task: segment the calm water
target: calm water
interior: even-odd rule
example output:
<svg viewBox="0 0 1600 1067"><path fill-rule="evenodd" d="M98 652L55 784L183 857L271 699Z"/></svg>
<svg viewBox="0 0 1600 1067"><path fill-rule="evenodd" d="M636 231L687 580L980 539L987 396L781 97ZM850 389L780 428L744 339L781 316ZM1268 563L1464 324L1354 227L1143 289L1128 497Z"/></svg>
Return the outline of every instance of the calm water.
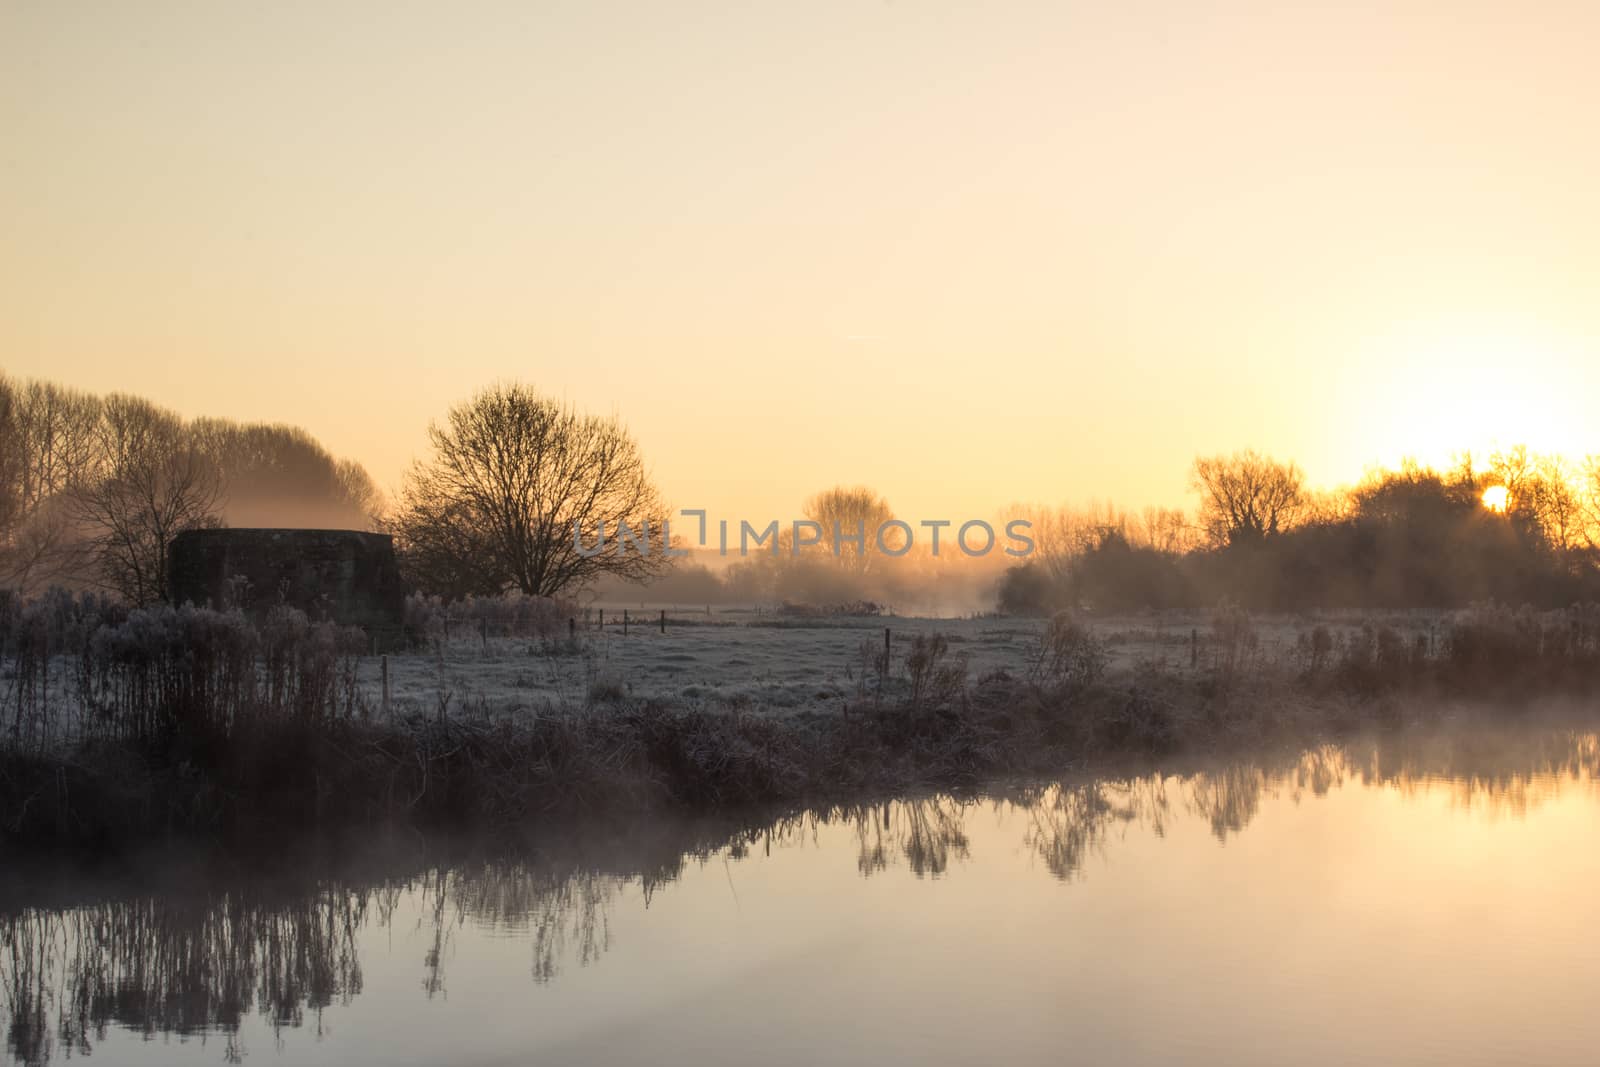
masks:
<svg viewBox="0 0 1600 1067"><path fill-rule="evenodd" d="M132 878L55 881L14 874L0 911L0 995L9 1059L40 1064L92 1053L95 1063L624 1063L1004 1062L1593 1064L1600 1046L1600 788L1600 742L1593 733L1525 729L1392 738L1277 759L1117 780L1074 779L977 798L930 797L810 813L768 825L657 823L616 834L573 834L506 857L442 861L418 846L271 864L267 874L229 875L209 861L161 881L171 858Z"/></svg>

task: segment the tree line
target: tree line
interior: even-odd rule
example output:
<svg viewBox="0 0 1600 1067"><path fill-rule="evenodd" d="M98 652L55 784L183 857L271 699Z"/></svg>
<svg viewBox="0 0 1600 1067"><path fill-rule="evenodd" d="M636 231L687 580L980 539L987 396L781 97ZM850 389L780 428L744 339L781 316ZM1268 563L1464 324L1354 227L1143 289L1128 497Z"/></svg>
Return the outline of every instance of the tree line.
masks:
<svg viewBox="0 0 1600 1067"><path fill-rule="evenodd" d="M239 423L217 418L186 419L143 398L119 393L101 396L38 380L15 381L0 374L0 587L34 593L51 585L103 589L139 606L169 599L166 546L183 530L222 525L373 527L384 507L382 495L360 463L336 459L307 432L287 425Z"/></svg>
<svg viewBox="0 0 1600 1067"><path fill-rule="evenodd" d="M1042 513L1037 558L1005 574L997 600L1003 611L1034 614L1069 607L1120 610L1202 607L1226 597L1247 606L1264 609L1452 607L1489 599L1551 607L1594 598L1600 593L1600 456L1579 464L1519 447L1494 453L1484 463L1464 453L1445 471L1408 461L1393 469L1375 469L1350 489L1319 493L1310 489L1299 466L1248 451L1196 459L1191 469L1191 486L1199 501L1192 516L1160 508L1135 517L1110 508Z"/></svg>
<svg viewBox="0 0 1600 1067"><path fill-rule="evenodd" d="M243 424L216 418L185 419L144 399L120 393L100 396L37 380L15 381L0 374L0 589L36 593L51 586L102 589L138 606L171 600L167 546L184 530L221 526L318 527L392 531L407 582L419 592L454 597L508 593L548 596L584 587L603 574L636 581L660 575L669 562L664 556L609 553L589 558L576 551L571 528L626 524L660 529L666 512L637 444L618 420L581 414L522 385L493 385L454 407L427 430L431 453L406 473L397 501L390 505L360 463L336 458L303 429L279 424Z"/></svg>
<svg viewBox="0 0 1600 1067"><path fill-rule="evenodd" d="M1202 607L1226 597L1253 608L1288 610L1322 607L1445 607L1486 599L1555 605L1600 595L1600 456L1580 465L1514 447L1479 463L1468 454L1443 472L1413 463L1373 472L1350 490L1313 492L1299 466L1250 451L1198 458L1190 469L1196 509L1150 508L1134 516L1111 507L1031 510L1035 555L1012 567L914 551L897 559L856 545L795 547L782 531L774 551L739 560L717 572L658 552L582 552L572 530L662 529L670 513L635 439L618 418L587 415L518 383L495 384L457 404L427 430L429 447L388 502L359 463L338 459L298 427L188 418L126 393L98 396L40 381L15 381L0 375L0 588L95 587L140 605L169 599L166 547L183 530L217 525L378 529L394 534L405 578L417 592L449 598L508 593L554 597L609 582L613 590L655 583L656 595L689 600L791 600L822 604L919 602L941 587L968 600L974 579L986 583L1002 612L1039 613L1070 607L1103 610ZM823 527L876 529L896 516L887 499L867 486L836 486L806 500L801 514Z"/></svg>

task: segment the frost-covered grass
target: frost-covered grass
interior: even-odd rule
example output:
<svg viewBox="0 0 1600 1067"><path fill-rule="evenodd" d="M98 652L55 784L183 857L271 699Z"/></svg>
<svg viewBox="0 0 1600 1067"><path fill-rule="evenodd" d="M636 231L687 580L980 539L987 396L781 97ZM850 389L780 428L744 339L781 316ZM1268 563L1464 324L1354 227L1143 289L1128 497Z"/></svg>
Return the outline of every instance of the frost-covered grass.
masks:
<svg viewBox="0 0 1600 1067"><path fill-rule="evenodd" d="M875 694L880 680L876 660L890 631L891 685L902 670L904 656L918 635L942 634L952 655L965 657L968 679L974 682L997 673L1023 678L1036 663L1047 620L1009 617L795 617L747 608L705 612L669 610L664 634L658 608L634 609L624 634L621 607L607 607L602 630L597 610L575 620L575 640L501 635L464 623L434 632L419 648L359 656L354 667L359 700L371 715L383 714L382 673L386 659L390 682L389 714L394 718L468 715L516 718L551 712L598 711L618 700L656 701L689 710L729 710L782 717L800 713L838 713L850 702ZM1149 670L1207 670L1218 656L1214 613L1165 613L1084 620L1084 625L1101 643L1111 675ZM1299 636L1322 624L1338 633L1355 632L1363 625L1391 625L1408 634L1437 635L1448 620L1442 612L1379 616L1353 614L1313 618L1274 616L1251 619L1253 660L1268 664L1293 658ZM70 724L79 713L72 657L51 657L49 704ZM0 664L0 712L6 708L5 665Z"/></svg>
<svg viewBox="0 0 1600 1067"><path fill-rule="evenodd" d="M746 608L705 613L669 610L663 634L658 607L634 609L624 635L621 607L607 607L602 631L595 611L578 623L576 644L483 635L457 627L448 640L435 636L427 648L390 655L391 708L397 715L469 708L513 715L557 708L593 707L595 694L658 701L693 709L731 709L782 716L802 712L838 712L848 702L875 691L878 673L872 659L883 647L888 629L893 674L916 636L942 634L954 654L966 656L968 677L975 681L998 672L1022 678L1037 660L1047 620L1010 617L794 617ZM1169 613L1087 619L1084 624L1104 645L1108 668L1113 674L1147 669L1211 668L1217 651L1213 612ZM1343 633L1374 623L1396 626L1408 634L1436 634L1447 617L1436 613L1350 614L1311 618L1275 616L1251 620L1253 658L1278 661L1293 656L1299 635L1321 624ZM381 700L380 661L368 656L359 667L359 682L373 707Z"/></svg>
<svg viewBox="0 0 1600 1067"><path fill-rule="evenodd" d="M665 634L660 631L658 614L632 621L624 635L619 611L600 631L592 623L578 631L575 649L570 643L460 634L431 642L429 648L389 656L392 707L396 713L435 712L447 697L450 708L484 707L505 713L587 705L594 690L709 709L734 708L781 715L801 711L836 711L875 682L872 664L862 652L865 643L873 655L882 649L887 628L892 656L898 660L916 634L943 633L956 651L966 653L973 678L998 670L1019 673L1036 649L1043 623L1037 620L876 618L806 621L759 617L669 617ZM359 682L372 703L381 701L381 663L367 656L359 668Z"/></svg>

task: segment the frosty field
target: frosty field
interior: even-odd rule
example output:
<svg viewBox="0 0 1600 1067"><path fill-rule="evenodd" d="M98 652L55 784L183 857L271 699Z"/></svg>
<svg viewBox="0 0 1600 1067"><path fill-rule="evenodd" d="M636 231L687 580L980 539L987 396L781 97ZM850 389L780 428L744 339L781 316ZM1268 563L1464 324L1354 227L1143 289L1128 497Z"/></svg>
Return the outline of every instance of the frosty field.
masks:
<svg viewBox="0 0 1600 1067"><path fill-rule="evenodd" d="M446 700L450 711L469 709L502 714L585 706L599 694L670 701L682 705L779 713L838 710L846 698L857 695L873 670L870 657L882 650L886 627L895 657L917 632L942 632L957 652L966 654L973 678L999 668L1015 673L1024 670L1042 624L1033 620L877 618L796 621L744 613L691 617L669 615L665 634L661 632L657 611L631 621L624 635L620 609L608 613L605 629L579 627L575 653L563 642L454 632L448 640L436 639L427 650L390 656L391 705L396 714L436 712ZM366 656L359 667L361 687L375 706L381 699L380 660Z"/></svg>
<svg viewBox="0 0 1600 1067"><path fill-rule="evenodd" d="M624 635L620 608L608 608L603 632L591 620L578 623L576 653L555 642L476 634L463 625L454 626L450 639L434 638L429 649L390 656L391 710L397 714L473 711L506 714L584 707L615 698L658 699L684 707L775 714L839 711L847 700L870 692L886 629L890 635L892 674L916 634L942 633L954 655L965 656L969 680L998 671L1024 677L1038 655L1044 620L990 616L959 618L887 617L796 619L743 609L710 614L667 611L666 633L661 632L658 607L637 608ZM1090 625L1103 643L1112 672L1145 664L1187 668L1195 640L1203 663L1211 644L1211 617L1200 613L1167 613L1100 619ZM1304 619L1289 616L1255 620L1259 656L1272 659L1293 649L1298 634L1322 622L1350 630L1373 618L1352 613L1348 618ZM365 656L358 667L361 689L373 708L381 702L380 660ZM1431 612L1396 620L1402 628L1424 634L1438 622Z"/></svg>

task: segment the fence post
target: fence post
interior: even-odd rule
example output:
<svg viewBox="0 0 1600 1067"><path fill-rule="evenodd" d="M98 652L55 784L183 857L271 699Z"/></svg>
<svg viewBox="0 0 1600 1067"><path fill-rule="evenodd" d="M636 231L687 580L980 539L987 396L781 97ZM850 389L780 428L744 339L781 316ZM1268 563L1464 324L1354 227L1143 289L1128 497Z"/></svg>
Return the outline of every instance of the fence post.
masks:
<svg viewBox="0 0 1600 1067"><path fill-rule="evenodd" d="M390 702L391 696L389 658L387 654L383 654L381 658L381 689L382 711L386 719L391 718L391 706Z"/></svg>
<svg viewBox="0 0 1600 1067"><path fill-rule="evenodd" d="M569 641L575 642L575 633L576 625L574 617L569 617Z"/></svg>
<svg viewBox="0 0 1600 1067"><path fill-rule="evenodd" d="M598 611L598 616L599 628L603 634L604 626L604 609L600 608Z"/></svg>
<svg viewBox="0 0 1600 1067"><path fill-rule="evenodd" d="M623 636L626 636L628 631L629 613L627 609L623 609L623 615L622 626Z"/></svg>
<svg viewBox="0 0 1600 1067"><path fill-rule="evenodd" d="M482 642L483 651L487 656L488 650L488 619L486 617L481 620Z"/></svg>
<svg viewBox="0 0 1600 1067"><path fill-rule="evenodd" d="M666 632L666 616L665 611L663 608L660 613L660 632L664 635Z"/></svg>
<svg viewBox="0 0 1600 1067"><path fill-rule="evenodd" d="M885 627L884 638L885 658L884 656L885 666L886 673L891 655L891 631L889 627Z"/></svg>

